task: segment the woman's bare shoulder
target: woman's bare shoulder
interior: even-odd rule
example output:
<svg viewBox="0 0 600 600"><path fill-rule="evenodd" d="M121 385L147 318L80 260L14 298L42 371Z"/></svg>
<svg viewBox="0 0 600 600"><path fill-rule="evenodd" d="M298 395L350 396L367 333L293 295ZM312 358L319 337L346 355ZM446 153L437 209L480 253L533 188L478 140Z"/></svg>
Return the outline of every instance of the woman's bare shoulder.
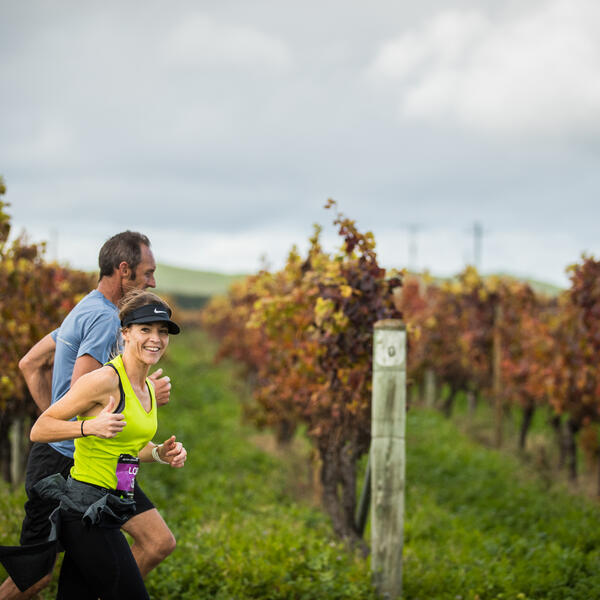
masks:
<svg viewBox="0 0 600 600"><path fill-rule="evenodd" d="M79 388L84 389L93 389L98 392L109 392L118 387L119 377L116 371L110 366L104 365L104 366L89 372L81 376L75 383L73 387L77 386Z"/></svg>

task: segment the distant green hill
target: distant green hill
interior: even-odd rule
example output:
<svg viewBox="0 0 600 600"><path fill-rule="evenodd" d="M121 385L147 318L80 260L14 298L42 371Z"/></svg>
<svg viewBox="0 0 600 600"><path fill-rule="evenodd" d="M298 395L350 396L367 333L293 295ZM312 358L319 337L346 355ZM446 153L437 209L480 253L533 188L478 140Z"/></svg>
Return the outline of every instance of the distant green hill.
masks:
<svg viewBox="0 0 600 600"><path fill-rule="evenodd" d="M183 308L199 308L212 296L226 293L232 282L245 278L247 274L226 274L209 271L203 271L163 264L158 264L156 270L157 292L167 294L173 297L179 306ZM550 296L557 296L563 289L552 284L514 276L507 273L497 273L496 275L503 277L512 277L529 283L535 292ZM432 280L438 283L452 278L430 276ZM419 277L420 274L410 273Z"/></svg>
<svg viewBox="0 0 600 600"><path fill-rule="evenodd" d="M565 291L565 289L553 284L529 278L516 276L509 273L500 272L500 273L495 274L501 277L507 277L519 280L528 284L536 294L541 294L547 296L554 297Z"/></svg>
<svg viewBox="0 0 600 600"><path fill-rule="evenodd" d="M526 277L516 276L510 273L502 272L492 274L483 274L484 278L495 276L503 278L507 278L517 280L529 284L532 289L535 293L551 297L555 297L562 293L566 289L550 283L532 279ZM453 277L441 277L428 274L427 275L434 283L439 284L444 281L448 281L453 279ZM424 273L416 273L408 271L407 274L411 276L421 277Z"/></svg>
<svg viewBox="0 0 600 600"><path fill-rule="evenodd" d="M245 278L244 274L231 275L214 272L202 271L162 264L157 264L155 275L157 283L157 293L168 294L174 297L178 305L184 308L196 308L201 306L212 296L225 293L233 281Z"/></svg>

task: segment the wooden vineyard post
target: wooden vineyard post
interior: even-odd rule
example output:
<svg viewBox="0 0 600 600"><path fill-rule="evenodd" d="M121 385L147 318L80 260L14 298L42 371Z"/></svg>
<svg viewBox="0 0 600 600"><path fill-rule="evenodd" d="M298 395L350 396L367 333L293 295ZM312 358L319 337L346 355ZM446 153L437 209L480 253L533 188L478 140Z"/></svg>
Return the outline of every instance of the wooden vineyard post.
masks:
<svg viewBox="0 0 600 600"><path fill-rule="evenodd" d="M355 527L357 532L362 538L366 525L371 497L371 476L370 453L369 456L365 472L364 483L360 497Z"/></svg>
<svg viewBox="0 0 600 600"><path fill-rule="evenodd" d="M425 406L428 408L434 408L436 403L436 379L435 372L431 368L425 369L424 380L424 390Z"/></svg>
<svg viewBox="0 0 600 600"><path fill-rule="evenodd" d="M501 367L502 350L501 329L500 329L503 317L502 305L498 302L495 307L494 318L492 361L492 379L493 377L492 389L494 397L495 409L495 443L498 448L502 446L503 438L503 426L504 410L502 394Z"/></svg>
<svg viewBox="0 0 600 600"><path fill-rule="evenodd" d="M475 414L477 406L477 398L476 393L472 390L468 390L466 393L468 410L468 414L469 418L473 418Z"/></svg>
<svg viewBox="0 0 600 600"><path fill-rule="evenodd" d="M383 598L392 600L400 597L402 586L402 561L405 475L405 423L406 401L406 332L403 323L398 320L382 320L374 325L372 423L372 436L370 453L372 496L371 521L371 565L375 586Z"/></svg>
<svg viewBox="0 0 600 600"><path fill-rule="evenodd" d="M9 432L9 436L11 452L10 473L11 477L11 483L17 484L22 481L24 474L24 445L25 441L24 428L24 421L23 417L17 417L10 426Z"/></svg>

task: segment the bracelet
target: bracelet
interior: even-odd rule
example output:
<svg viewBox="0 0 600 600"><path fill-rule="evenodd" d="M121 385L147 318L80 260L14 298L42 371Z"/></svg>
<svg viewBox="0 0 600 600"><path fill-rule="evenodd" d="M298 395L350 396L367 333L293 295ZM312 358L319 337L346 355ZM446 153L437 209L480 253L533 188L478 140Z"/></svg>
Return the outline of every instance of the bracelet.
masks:
<svg viewBox="0 0 600 600"><path fill-rule="evenodd" d="M151 453L153 458L155 462L157 462L161 464L171 464L166 461L160 458L159 453L158 451L161 446L162 448L162 444L158 445L155 445L153 448Z"/></svg>
<svg viewBox="0 0 600 600"><path fill-rule="evenodd" d="M81 422L81 433L82 437L86 437L88 436L84 433L83 429L83 426L85 421L83 419Z"/></svg>

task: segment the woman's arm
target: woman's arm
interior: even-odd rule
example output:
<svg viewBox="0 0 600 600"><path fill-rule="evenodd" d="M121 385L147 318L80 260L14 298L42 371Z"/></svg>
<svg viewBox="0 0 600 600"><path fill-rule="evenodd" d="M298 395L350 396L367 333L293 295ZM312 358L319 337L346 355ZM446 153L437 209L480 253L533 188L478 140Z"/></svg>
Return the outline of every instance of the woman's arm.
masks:
<svg viewBox="0 0 600 600"><path fill-rule="evenodd" d="M155 462L152 452L155 447L157 449L159 459L167 463L172 467L179 468L183 467L187 457L187 452L181 443L176 441L176 437L173 435L162 444L158 446L150 441L140 452L138 456L141 462Z"/></svg>
<svg viewBox="0 0 600 600"><path fill-rule="evenodd" d="M52 405L42 413L35 423L30 434L30 440L38 442L53 442L82 437L82 427L84 436L93 435L103 438L113 437L123 429L126 424L121 413L113 413L115 402L114 398L119 396L118 377L114 370L108 367L99 369L80 377L62 399ZM76 416L96 413L100 409L96 418L85 421L83 425L79 422L70 420Z"/></svg>

